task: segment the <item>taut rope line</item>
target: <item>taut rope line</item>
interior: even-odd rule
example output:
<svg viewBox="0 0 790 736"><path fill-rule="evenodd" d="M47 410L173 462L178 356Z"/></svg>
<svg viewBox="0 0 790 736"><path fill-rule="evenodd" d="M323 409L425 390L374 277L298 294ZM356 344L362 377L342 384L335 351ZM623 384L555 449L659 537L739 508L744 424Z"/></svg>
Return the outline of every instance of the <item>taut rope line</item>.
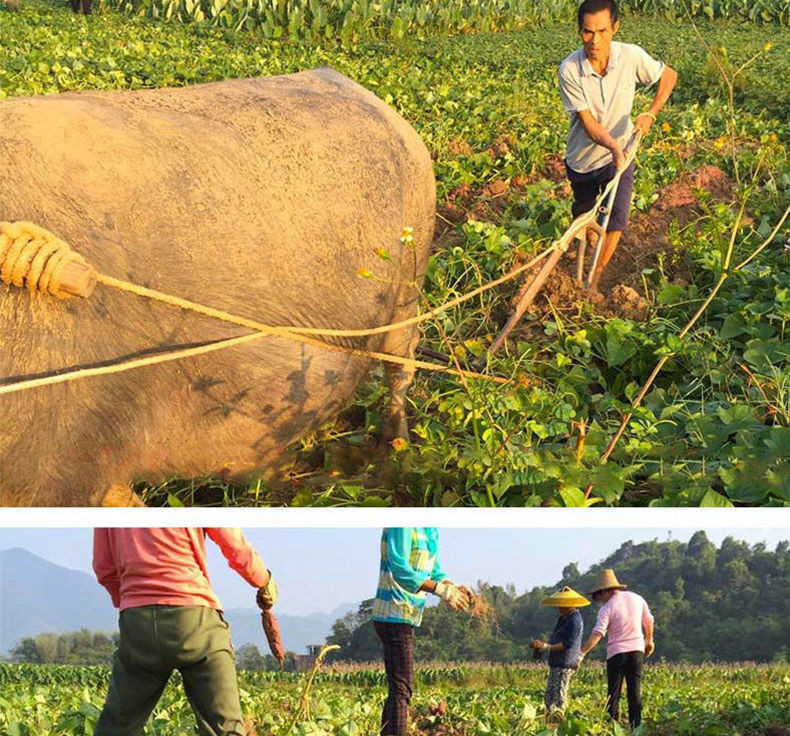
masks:
<svg viewBox="0 0 790 736"><path fill-rule="evenodd" d="M101 375L112 374L209 353L254 341L269 336L266 332L254 332L239 337L222 340L207 345L177 350L163 354L129 360L106 366L79 369L34 379L28 379L0 386L0 395ZM496 376L481 375L472 371L459 371L432 363L376 352L334 345L306 338L298 341L317 345L324 349L347 353L360 357L372 358L384 361L427 370L484 379L488 381L502 384L507 383L508 379Z"/></svg>

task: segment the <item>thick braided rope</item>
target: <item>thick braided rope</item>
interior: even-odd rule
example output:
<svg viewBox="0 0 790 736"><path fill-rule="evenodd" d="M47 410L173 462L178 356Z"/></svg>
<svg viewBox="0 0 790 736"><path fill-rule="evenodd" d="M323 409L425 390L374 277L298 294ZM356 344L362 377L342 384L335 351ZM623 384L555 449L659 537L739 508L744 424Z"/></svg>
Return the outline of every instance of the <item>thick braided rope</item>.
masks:
<svg viewBox="0 0 790 736"><path fill-rule="evenodd" d="M73 250L63 241L49 231L31 222L20 221L18 222L0 222L0 279L7 284L26 288L32 293L37 291L61 298L65 296L60 289L60 279L64 269L69 263L76 262L88 266L84 258Z"/></svg>

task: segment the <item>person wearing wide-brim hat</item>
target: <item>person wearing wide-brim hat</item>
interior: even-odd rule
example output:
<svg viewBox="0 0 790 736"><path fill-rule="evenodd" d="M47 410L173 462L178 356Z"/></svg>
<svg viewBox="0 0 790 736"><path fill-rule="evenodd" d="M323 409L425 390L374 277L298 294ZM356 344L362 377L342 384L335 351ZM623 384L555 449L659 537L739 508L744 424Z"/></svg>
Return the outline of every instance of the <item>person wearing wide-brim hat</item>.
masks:
<svg viewBox="0 0 790 736"><path fill-rule="evenodd" d="M626 680L629 720L631 727L635 729L640 725L642 708L641 689L643 658L654 653L654 618L646 601L640 595L626 590L627 586L620 583L612 569L604 569L599 572L595 586L591 592L593 600L601 604L595 626L589 638L582 648L582 659L607 635L607 669L608 691L607 709L612 719L619 720L619 702L623 680Z"/></svg>
<svg viewBox="0 0 790 736"><path fill-rule="evenodd" d="M567 586L540 601L542 606L554 607L558 609L559 617L549 641L534 640L529 644L536 652L549 651L549 674L544 699L547 716L557 712L563 712L567 706L569 685L574 672L578 668L581 658L581 646L583 634L583 621L579 608L589 605L590 601Z"/></svg>

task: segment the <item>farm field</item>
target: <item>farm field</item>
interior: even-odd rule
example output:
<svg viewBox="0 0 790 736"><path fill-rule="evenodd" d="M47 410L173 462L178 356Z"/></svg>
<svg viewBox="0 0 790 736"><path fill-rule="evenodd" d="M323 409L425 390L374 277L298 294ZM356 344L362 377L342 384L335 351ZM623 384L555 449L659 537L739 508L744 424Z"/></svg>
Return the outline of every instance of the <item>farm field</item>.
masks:
<svg viewBox="0 0 790 736"><path fill-rule="evenodd" d="M790 309L787 226L743 270L732 270L771 234L790 200L790 94L785 83L790 66L790 30L785 26L734 19L699 20L700 33L713 45L707 51L689 22L636 14L625 17L620 39L639 43L678 70L681 82L639 155L631 229L604 278L601 297L592 299L572 283L573 258L551 277L540 298L504 351L488 362L487 373L509 379L506 385L421 373L410 393L411 442L390 452L383 465L372 451L387 391L379 368L337 420L297 446L279 489L231 487L220 481L174 482L137 490L149 504L444 505L787 505L790 501L790 340L785 333ZM434 156L439 210L435 241L424 290L424 309L433 308L503 275L547 247L570 223L570 206L561 163L567 124L556 89L556 64L577 45L572 16L558 22L563 3L552 4L541 27L489 32L490 24L435 26L461 35L351 31L343 41L295 30L293 40L270 40L273 31L216 20L219 27L150 20L103 7L88 20L45 0L29 0L17 14L1 12L0 97L78 90L184 85L231 77L286 73L328 64L372 90L400 111L420 133ZM421 346L465 361L481 354L507 318L519 285L512 281L426 323ZM660 357L669 358L605 466L598 460ZM684 341L676 337L725 272L729 277ZM747 61L749 66L733 80L734 123L720 69L731 75ZM642 92L634 109L645 109L649 97ZM372 252L369 273L375 276L377 256Z"/></svg>
<svg viewBox="0 0 790 736"><path fill-rule="evenodd" d="M571 703L565 723L555 730L548 730L540 715L546 670L538 666L434 665L418 667L414 702L414 733L466 736L492 734L582 736L614 736L628 732L602 716L605 698L605 671L599 666L586 666L578 672L571 684ZM643 735L670 736L785 736L789 733L790 707L786 697L790 676L788 665L764 666L739 665L690 667L651 664L645 671ZM243 710L254 732L263 736L348 736L375 733L386 688L382 669L338 667L319 673L310 696L309 715L298 712L305 674L240 672ZM0 736L50 736L91 734L106 691L109 670L104 668L0 664ZM162 736L197 732L184 691L170 682L144 733ZM446 714L438 714L442 700L446 702Z"/></svg>

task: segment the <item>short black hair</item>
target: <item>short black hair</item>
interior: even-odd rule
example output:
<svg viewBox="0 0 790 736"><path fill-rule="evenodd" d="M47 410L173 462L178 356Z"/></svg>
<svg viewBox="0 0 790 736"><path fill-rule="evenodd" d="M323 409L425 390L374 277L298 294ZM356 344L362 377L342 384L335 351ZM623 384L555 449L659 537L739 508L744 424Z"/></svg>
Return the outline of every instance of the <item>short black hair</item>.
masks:
<svg viewBox="0 0 790 736"><path fill-rule="evenodd" d="M613 26L619 20L619 11L616 0L584 0L581 4L578 10L578 26L580 31L582 30L584 16L590 14L594 14L604 10L609 10Z"/></svg>

